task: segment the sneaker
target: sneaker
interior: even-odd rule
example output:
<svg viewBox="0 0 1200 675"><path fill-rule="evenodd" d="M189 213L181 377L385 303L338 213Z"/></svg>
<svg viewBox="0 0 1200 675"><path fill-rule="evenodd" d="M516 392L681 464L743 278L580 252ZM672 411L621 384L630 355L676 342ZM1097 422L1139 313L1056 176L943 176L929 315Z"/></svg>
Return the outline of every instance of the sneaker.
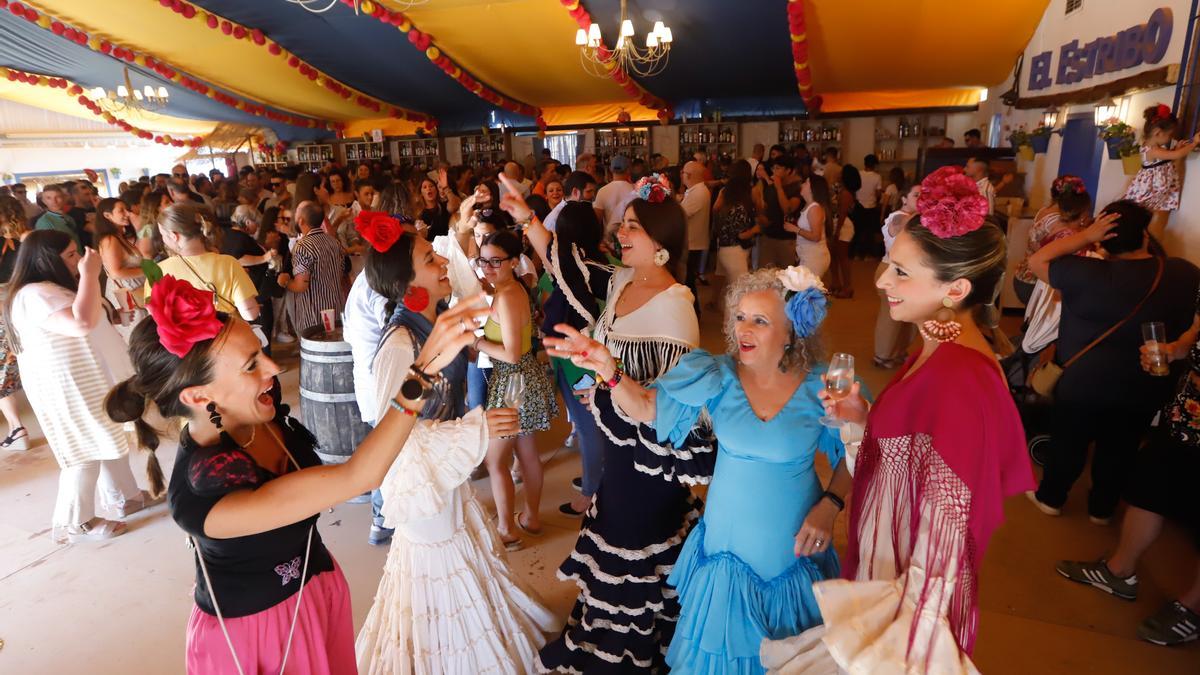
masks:
<svg viewBox="0 0 1200 675"><path fill-rule="evenodd" d="M1029 501L1033 503L1038 510L1047 515L1052 516L1061 516L1062 512L1061 508L1053 507L1045 504L1038 499L1034 491L1027 491L1025 494Z"/></svg>
<svg viewBox="0 0 1200 675"><path fill-rule="evenodd" d="M282 344L290 344L295 342L295 337L287 333L280 333L275 336L275 342Z"/></svg>
<svg viewBox="0 0 1200 675"><path fill-rule="evenodd" d="M1174 646L1197 640L1200 636L1200 615L1188 608L1178 601L1174 601L1164 606L1159 612L1143 621L1136 632L1140 639L1162 646Z"/></svg>
<svg viewBox="0 0 1200 675"><path fill-rule="evenodd" d="M394 533L393 529L386 528L378 525L372 524L368 537L368 542L370 545L379 546L390 544Z"/></svg>
<svg viewBox="0 0 1200 675"><path fill-rule="evenodd" d="M1098 517L1089 515L1089 520L1093 525L1100 526L1109 526L1112 521L1112 517Z"/></svg>
<svg viewBox="0 0 1200 675"><path fill-rule="evenodd" d="M577 477L572 479L571 483L575 490L582 493L582 481L581 477Z"/></svg>
<svg viewBox="0 0 1200 675"><path fill-rule="evenodd" d="M1136 574L1122 578L1111 572L1104 559L1093 562L1060 561L1056 566L1056 570L1067 579L1080 583L1087 584L1125 600L1133 601L1137 598L1138 580Z"/></svg>
<svg viewBox="0 0 1200 675"><path fill-rule="evenodd" d="M575 511L569 502L559 505L558 509L561 514L571 518L581 518L585 515L585 511Z"/></svg>
<svg viewBox="0 0 1200 675"><path fill-rule="evenodd" d="M576 442L576 435L573 430L572 433L568 436L564 442L564 447L571 448L575 446Z"/></svg>

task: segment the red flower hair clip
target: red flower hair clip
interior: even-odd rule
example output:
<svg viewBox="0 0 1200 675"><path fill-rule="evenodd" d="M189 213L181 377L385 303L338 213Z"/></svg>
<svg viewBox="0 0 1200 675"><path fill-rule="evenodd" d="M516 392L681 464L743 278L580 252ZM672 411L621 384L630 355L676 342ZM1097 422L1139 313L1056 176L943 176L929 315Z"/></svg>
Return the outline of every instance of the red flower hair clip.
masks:
<svg viewBox="0 0 1200 675"><path fill-rule="evenodd" d="M980 192L976 182L964 174L961 168L947 165L931 173L922 181L918 205L920 223L938 237L944 239L963 235L981 228L988 213L988 201Z"/></svg>
<svg viewBox="0 0 1200 675"><path fill-rule="evenodd" d="M670 183L666 175L656 173L642 178L635 184L634 191L637 197L652 203L657 203L665 201L667 197L671 196L672 192Z"/></svg>
<svg viewBox="0 0 1200 675"><path fill-rule="evenodd" d="M1080 177L1073 175L1062 175L1055 179L1052 184L1052 192L1055 194L1062 194L1066 192L1070 192L1076 194L1086 194L1086 186Z"/></svg>
<svg viewBox="0 0 1200 675"><path fill-rule="evenodd" d="M1155 116L1155 120L1164 120L1169 119L1171 115L1171 111L1170 107L1164 104L1159 104L1157 108Z"/></svg>
<svg viewBox="0 0 1200 675"><path fill-rule="evenodd" d="M146 304L146 308L156 324L160 342L167 351L183 359L195 344L215 337L220 334L223 324L217 315L214 304L215 293L199 289L170 275L166 275L153 284L150 298Z"/></svg>
<svg viewBox="0 0 1200 675"><path fill-rule="evenodd" d="M399 220L386 213L370 211L361 211L355 218L355 229L377 252L384 253L403 235L404 230Z"/></svg>

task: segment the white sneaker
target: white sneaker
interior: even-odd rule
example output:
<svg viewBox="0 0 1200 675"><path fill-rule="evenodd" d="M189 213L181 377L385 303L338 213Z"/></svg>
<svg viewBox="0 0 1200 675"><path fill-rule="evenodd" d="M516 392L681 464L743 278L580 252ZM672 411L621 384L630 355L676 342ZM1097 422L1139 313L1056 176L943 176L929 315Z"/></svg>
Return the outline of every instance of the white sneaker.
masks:
<svg viewBox="0 0 1200 675"><path fill-rule="evenodd" d="M275 342L282 344L290 344L295 342L295 337L289 334L285 333L278 333L275 338Z"/></svg>

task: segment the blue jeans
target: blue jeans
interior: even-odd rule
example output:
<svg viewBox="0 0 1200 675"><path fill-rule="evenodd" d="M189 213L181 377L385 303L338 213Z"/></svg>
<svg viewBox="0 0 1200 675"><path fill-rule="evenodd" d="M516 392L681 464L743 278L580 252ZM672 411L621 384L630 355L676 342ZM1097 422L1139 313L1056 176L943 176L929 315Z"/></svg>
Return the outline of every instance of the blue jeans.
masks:
<svg viewBox="0 0 1200 675"><path fill-rule="evenodd" d="M383 505L383 497L380 489L373 489L371 493L372 522L374 526L382 529L390 534L394 529L384 527L384 520L381 514L381 510Z"/></svg>
<svg viewBox="0 0 1200 675"><path fill-rule="evenodd" d="M582 494L587 497L592 497L598 489L603 472L604 439L602 433L597 427L592 412L576 398L563 370L559 367L556 371L556 379L566 405L570 419L574 425L576 438L580 453L582 466Z"/></svg>
<svg viewBox="0 0 1200 675"><path fill-rule="evenodd" d="M467 377L467 409L471 410L477 407L484 406L487 400L487 383L491 372L491 368L479 368L475 362L468 362Z"/></svg>

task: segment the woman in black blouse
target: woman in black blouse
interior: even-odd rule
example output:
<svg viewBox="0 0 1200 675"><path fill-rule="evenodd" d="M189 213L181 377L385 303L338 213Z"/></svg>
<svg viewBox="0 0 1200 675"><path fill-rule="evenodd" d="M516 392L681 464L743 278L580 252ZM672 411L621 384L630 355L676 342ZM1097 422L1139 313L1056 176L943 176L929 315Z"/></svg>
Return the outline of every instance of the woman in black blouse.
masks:
<svg viewBox="0 0 1200 675"><path fill-rule="evenodd" d="M328 675L355 672L354 639L347 583L314 527L320 511L379 486L412 431L429 380L474 338L475 320L488 312L481 298L470 299L440 316L416 361L416 367L389 411L345 464L322 466L314 451L315 439L272 397L272 379L280 370L263 352L248 324L238 317L213 312L210 295L165 276L153 289L149 305L151 316L134 330L129 348L136 374L112 390L105 404L114 421L135 422L142 445L156 448L158 435L143 418L150 400L164 417L186 419L168 492L172 515L198 548L195 605L189 622L186 661L190 673L254 673L299 672ZM496 434L514 434L516 421L499 420L488 430Z"/></svg>

